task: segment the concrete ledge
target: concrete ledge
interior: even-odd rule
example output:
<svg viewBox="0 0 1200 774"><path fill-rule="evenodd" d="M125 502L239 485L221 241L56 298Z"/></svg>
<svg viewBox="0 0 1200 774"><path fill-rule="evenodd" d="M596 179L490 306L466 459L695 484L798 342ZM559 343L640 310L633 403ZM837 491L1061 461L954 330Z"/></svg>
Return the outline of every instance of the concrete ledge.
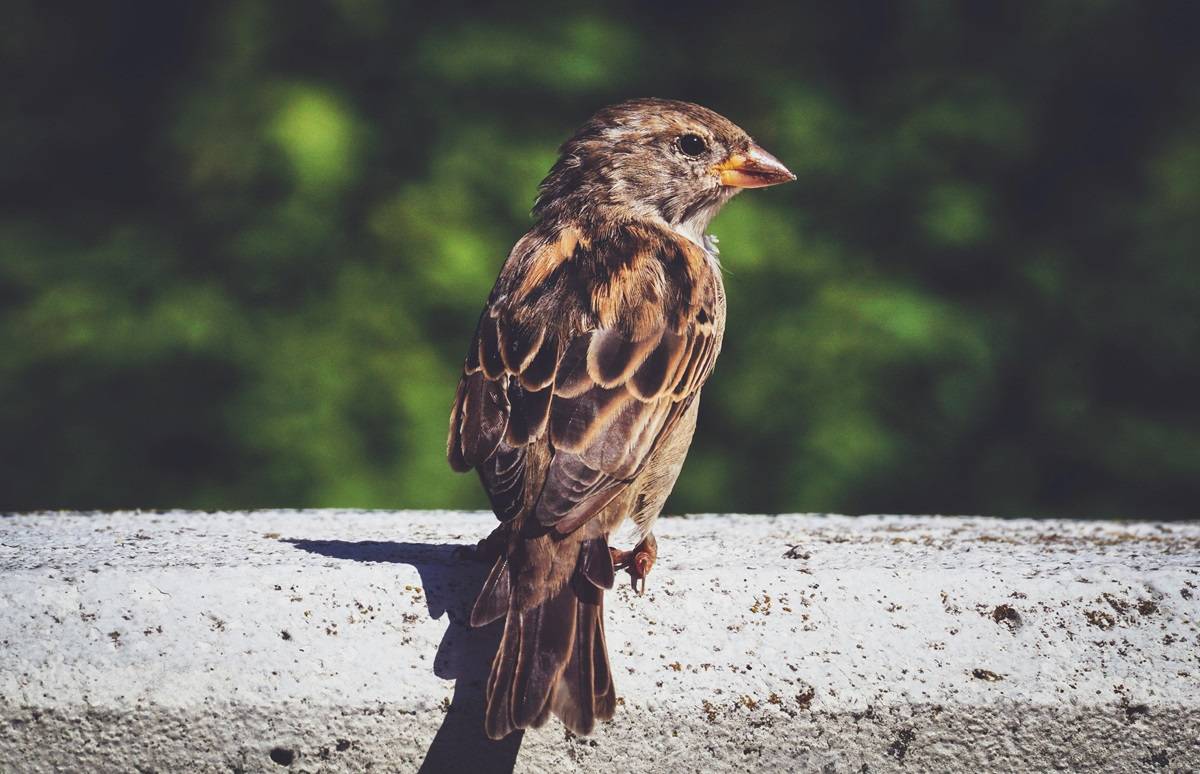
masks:
<svg viewBox="0 0 1200 774"><path fill-rule="evenodd" d="M455 558L454 547L482 538L495 523L489 514L438 512L275 511L250 513L41 514L0 517L0 771L406 771L410 770L669 771L823 770L828 771L1194 770L1200 767L1200 526L911 517L709 516L659 521L660 560L644 598L619 588L606 604L609 642L621 705L617 718L588 739L570 737L556 724L495 744L481 738L481 692L500 629L468 630L462 622L486 568Z"/></svg>

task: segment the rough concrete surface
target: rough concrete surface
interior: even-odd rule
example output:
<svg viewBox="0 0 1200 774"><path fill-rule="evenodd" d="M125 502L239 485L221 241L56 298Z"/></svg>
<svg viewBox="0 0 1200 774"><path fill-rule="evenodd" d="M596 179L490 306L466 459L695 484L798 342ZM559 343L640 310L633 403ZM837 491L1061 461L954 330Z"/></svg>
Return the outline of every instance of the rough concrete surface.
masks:
<svg viewBox="0 0 1200 774"><path fill-rule="evenodd" d="M707 516L659 520L660 559L643 598L622 585L606 599L608 639L620 703L616 718L588 738L573 738L556 722L496 744L481 736L481 694L500 627L469 631L463 621L486 568L455 556L456 546L475 542L495 525L490 514L438 512L272 511L245 513L34 514L0 517L0 768L6 771L509 771L1012 771L1016 770L1181 771L1200 769L1200 526L925 517Z"/></svg>

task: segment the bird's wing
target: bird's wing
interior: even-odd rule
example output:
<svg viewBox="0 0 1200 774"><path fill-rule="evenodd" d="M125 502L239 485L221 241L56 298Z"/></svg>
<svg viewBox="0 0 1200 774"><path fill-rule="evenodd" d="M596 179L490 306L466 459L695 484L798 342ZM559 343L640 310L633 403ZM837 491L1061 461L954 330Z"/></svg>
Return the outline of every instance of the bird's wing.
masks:
<svg viewBox="0 0 1200 774"><path fill-rule="evenodd" d="M465 363L450 420L448 459L456 470L478 469L497 516L506 521L521 512L527 452L530 444L547 439L552 455L532 513L539 522L569 533L601 509L627 486L697 395L711 371L719 349L719 278L702 250L664 232L628 227L601 238L585 239L572 229L517 245L481 318Z"/></svg>

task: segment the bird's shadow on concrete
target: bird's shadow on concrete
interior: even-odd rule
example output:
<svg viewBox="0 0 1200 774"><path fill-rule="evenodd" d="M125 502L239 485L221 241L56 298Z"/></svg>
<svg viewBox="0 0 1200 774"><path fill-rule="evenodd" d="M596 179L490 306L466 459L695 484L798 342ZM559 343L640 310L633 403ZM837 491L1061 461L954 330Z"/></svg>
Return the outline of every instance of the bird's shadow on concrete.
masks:
<svg viewBox="0 0 1200 774"><path fill-rule="evenodd" d="M464 555L462 545L450 544L284 539L298 549L341 560L408 564L416 568L421 578L430 617L434 619L447 618L447 627L434 659L433 668L437 677L455 681L453 698L442 724L429 747L420 771L428 774L445 771L469 771L487 774L513 771L524 732L517 732L500 741L489 740L484 732L484 692L490 668L502 631L501 623L474 630L467 624L471 607L491 565Z"/></svg>

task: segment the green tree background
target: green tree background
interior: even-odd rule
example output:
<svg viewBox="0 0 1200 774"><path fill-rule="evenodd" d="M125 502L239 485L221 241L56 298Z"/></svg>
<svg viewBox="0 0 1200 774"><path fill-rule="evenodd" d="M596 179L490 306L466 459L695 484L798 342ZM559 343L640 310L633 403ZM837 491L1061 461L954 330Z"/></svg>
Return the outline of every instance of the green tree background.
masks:
<svg viewBox="0 0 1200 774"><path fill-rule="evenodd" d="M1171 518L1195 516L1200 494L1200 254L1200 4L1067 0L1045 3L858 2L757 5L698 3L412 3L376 0L229 3L6 4L0 43L6 73L0 139L0 509L234 506L484 507L475 478L451 474L442 457L447 409L474 320L507 250L527 227L536 185L568 133L600 105L639 95L695 99L733 118L798 173L798 183L737 198L713 225L722 242L730 305L727 346L704 400L698 437L669 511L878 511Z"/></svg>

